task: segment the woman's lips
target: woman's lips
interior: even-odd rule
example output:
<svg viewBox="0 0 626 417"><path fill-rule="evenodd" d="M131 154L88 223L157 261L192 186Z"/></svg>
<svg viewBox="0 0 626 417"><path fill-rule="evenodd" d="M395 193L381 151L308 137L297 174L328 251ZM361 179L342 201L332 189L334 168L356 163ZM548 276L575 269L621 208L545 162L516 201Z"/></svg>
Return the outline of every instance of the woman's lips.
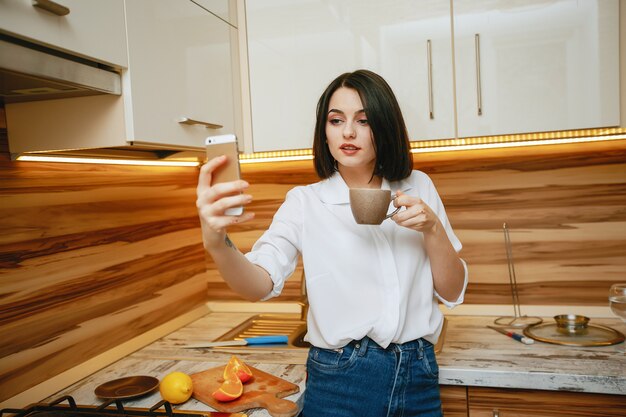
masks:
<svg viewBox="0 0 626 417"><path fill-rule="evenodd" d="M345 154L348 155L352 155L356 153L360 150L360 148L354 145L350 144L344 144L340 146L340 150Z"/></svg>

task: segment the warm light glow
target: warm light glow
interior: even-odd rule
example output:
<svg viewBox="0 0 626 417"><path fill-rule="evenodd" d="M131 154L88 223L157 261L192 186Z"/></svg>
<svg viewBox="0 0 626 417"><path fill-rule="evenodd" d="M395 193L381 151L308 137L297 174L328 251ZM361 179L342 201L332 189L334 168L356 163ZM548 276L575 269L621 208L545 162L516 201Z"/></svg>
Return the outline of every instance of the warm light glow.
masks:
<svg viewBox="0 0 626 417"><path fill-rule="evenodd" d="M578 143L599 141L626 140L626 128L609 128L589 129L494 136L474 137L451 139L414 141L410 143L412 153L421 153L455 151L549 145ZM29 155L24 155L16 158L21 161L60 162L102 164L165 166L181 166L194 167L200 165L200 161L133 160L89 158ZM280 151L258 152L239 155L240 164L309 160L313 159L312 149L297 149Z"/></svg>
<svg viewBox="0 0 626 417"><path fill-rule="evenodd" d="M411 142L411 149L430 149L424 152L428 152L433 148L435 152L448 148L452 150L479 149L473 145L490 145L489 148L507 147L516 146L532 146L532 142L537 142L537 144L556 144L576 142L586 142L602 140L611 140L623 138L626 133L626 128L612 127L610 128L584 129L574 130L528 133L509 135L503 135L476 137L470 137L451 139L429 140L416 140Z"/></svg>
<svg viewBox="0 0 626 417"><path fill-rule="evenodd" d="M267 152L259 152L239 155L240 163L244 164L246 163L269 162L295 161L300 160L308 160L313 159L312 150L310 149L300 149L296 150L271 151Z"/></svg>
<svg viewBox="0 0 626 417"><path fill-rule="evenodd" d="M300 160L309 160L313 159L313 154L309 155L286 156L264 157L246 157L244 158L240 157L240 164L254 163L275 162L295 161ZM248 155L254 155L253 153Z"/></svg>
<svg viewBox="0 0 626 417"><path fill-rule="evenodd" d="M608 128L588 129L507 135L434 140L411 141L411 153L421 153L455 151L500 148L578 143L600 141L621 140L626 139L626 129L617 127ZM240 163L279 162L313 159L312 149L291 150L264 152L258 152L239 155Z"/></svg>
<svg viewBox="0 0 626 417"><path fill-rule="evenodd" d="M505 148L510 147L533 146L546 145L580 143L584 142L603 141L626 139L626 135L617 135L613 136L587 137L560 139L548 139L510 142L492 143L464 144L445 146L433 147L415 148L411 149L412 153L440 152L465 150L480 149Z"/></svg>
<svg viewBox="0 0 626 417"><path fill-rule="evenodd" d="M48 156L30 155L22 155L16 158L20 161L50 162L73 163L103 164L124 165L162 166L183 166L192 167L200 165L199 161L180 161L136 160L112 159L89 158L69 157Z"/></svg>

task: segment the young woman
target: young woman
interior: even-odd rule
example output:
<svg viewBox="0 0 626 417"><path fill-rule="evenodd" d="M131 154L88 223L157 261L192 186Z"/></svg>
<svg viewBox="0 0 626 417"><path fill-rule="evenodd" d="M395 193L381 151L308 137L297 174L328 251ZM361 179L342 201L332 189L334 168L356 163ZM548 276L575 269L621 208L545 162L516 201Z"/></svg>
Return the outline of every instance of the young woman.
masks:
<svg viewBox="0 0 626 417"><path fill-rule="evenodd" d="M275 215L271 226L245 255L236 249L225 233L229 225L250 220L254 215L248 212L239 217L224 216L224 209L250 203L252 197L244 192L248 184L244 181L211 185L211 175L224 161L223 156L207 162L200 171L197 204L201 220L204 246L213 258L226 282L238 293L250 300L268 299L280 294L286 279L294 272L300 254L303 259L309 303L307 340L311 343L307 364L307 379L302 413L303 417L322 417L441 416L437 365L433 348L441 330L443 316L438 307L438 299L450 308L461 303L467 282L467 268L458 255L461 245L450 226L442 203L431 180L422 172L413 170L407 132L396 98L387 83L374 72L360 70L337 77L327 88L319 100L313 148L315 168L321 182L292 189ZM392 205L403 209L379 226L359 225L353 219L349 205L349 188L380 188L392 190L396 195Z"/></svg>

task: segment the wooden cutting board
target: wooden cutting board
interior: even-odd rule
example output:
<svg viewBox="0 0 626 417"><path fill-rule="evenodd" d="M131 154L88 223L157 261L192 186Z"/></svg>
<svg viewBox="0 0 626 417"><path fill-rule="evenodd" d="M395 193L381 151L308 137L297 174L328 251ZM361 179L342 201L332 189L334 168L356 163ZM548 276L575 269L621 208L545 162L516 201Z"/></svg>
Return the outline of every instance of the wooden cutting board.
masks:
<svg viewBox="0 0 626 417"><path fill-rule="evenodd" d="M223 372L226 366L221 366L191 375L193 383L193 397L218 411L231 413L243 411L252 408L265 408L272 417L294 417L298 411L297 403L282 398L298 392L300 387L290 382L250 366L249 367L254 377L244 385L242 397L230 402L221 402L214 399L211 394L219 388L223 381Z"/></svg>

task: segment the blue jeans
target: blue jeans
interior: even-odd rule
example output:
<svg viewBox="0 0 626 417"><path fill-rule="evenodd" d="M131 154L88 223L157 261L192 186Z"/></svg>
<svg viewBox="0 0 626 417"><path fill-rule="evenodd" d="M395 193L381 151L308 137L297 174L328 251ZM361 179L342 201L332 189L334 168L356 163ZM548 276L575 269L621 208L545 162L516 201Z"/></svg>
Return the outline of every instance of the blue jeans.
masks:
<svg viewBox="0 0 626 417"><path fill-rule="evenodd" d="M333 350L310 347L307 363L308 378L303 396L303 406L302 417L404 417L419 416L442 417L438 378L438 368L432 344L422 339L400 344L392 344L385 350L367 337L359 341L354 341L342 348Z"/></svg>

